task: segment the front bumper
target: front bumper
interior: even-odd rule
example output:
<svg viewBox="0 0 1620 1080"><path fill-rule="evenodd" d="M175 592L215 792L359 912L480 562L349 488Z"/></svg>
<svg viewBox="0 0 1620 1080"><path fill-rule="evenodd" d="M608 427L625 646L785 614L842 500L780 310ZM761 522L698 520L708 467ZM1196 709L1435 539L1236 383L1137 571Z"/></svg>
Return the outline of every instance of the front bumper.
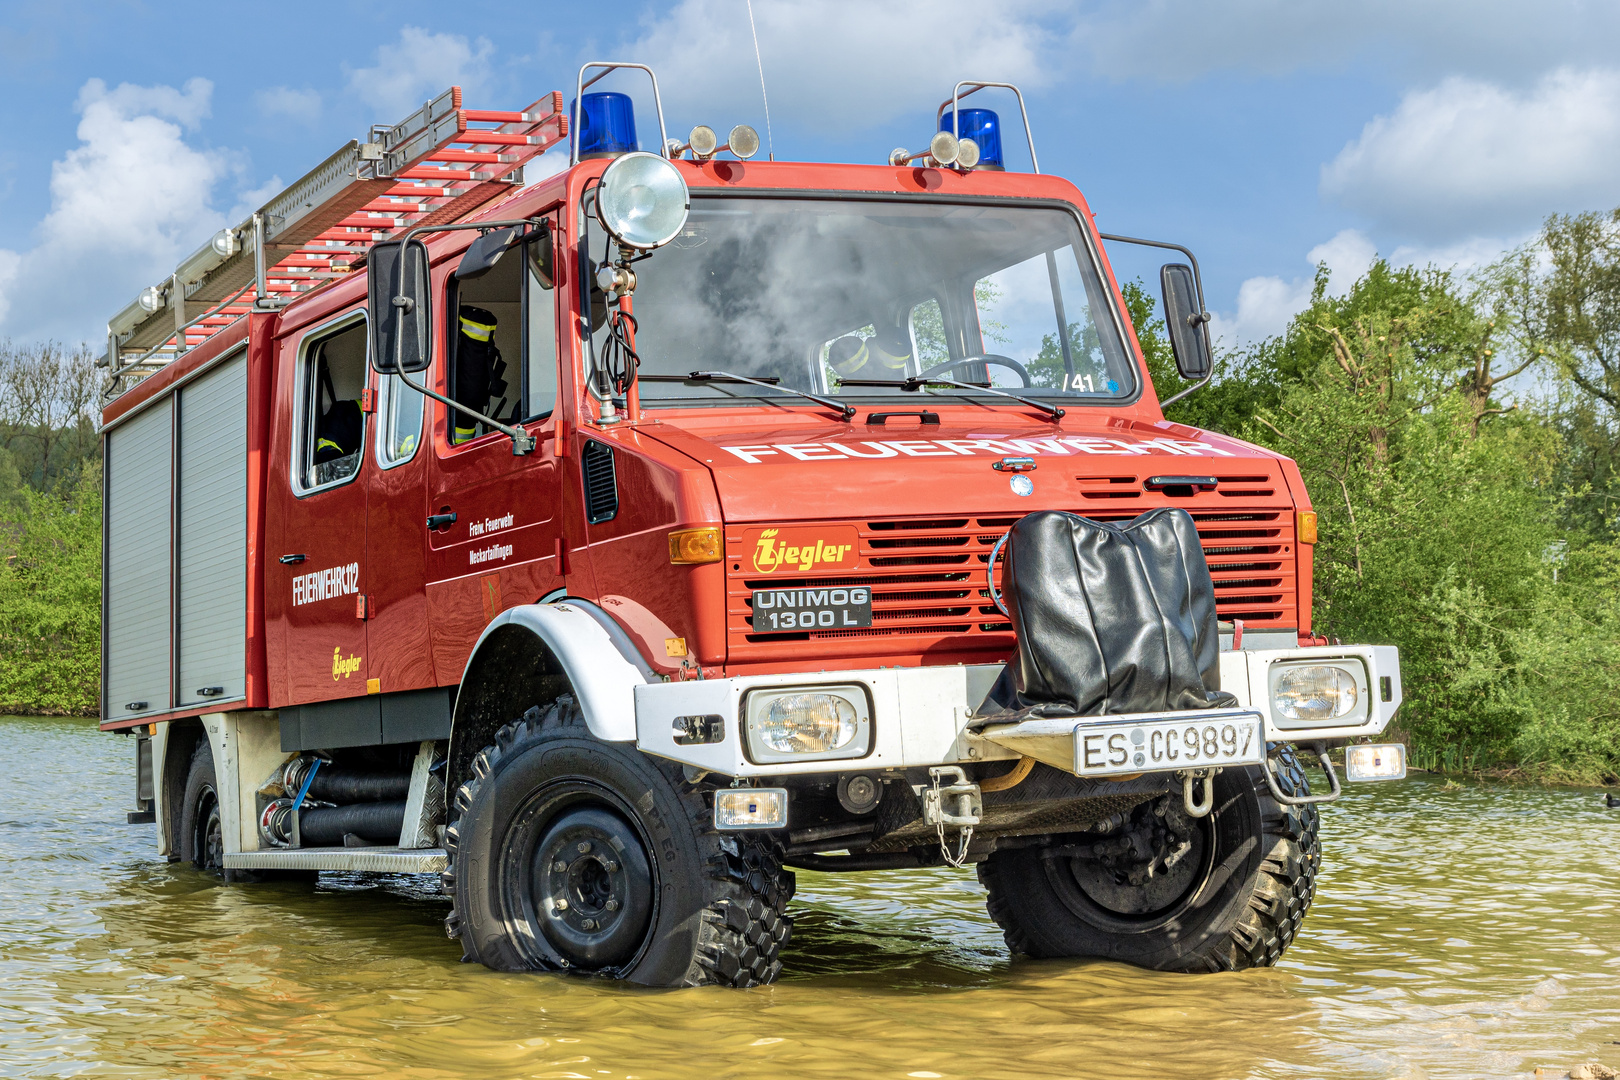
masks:
<svg viewBox="0 0 1620 1080"><path fill-rule="evenodd" d="M1017 758L1019 753L967 728L968 721L1002 671L1001 665L950 666L777 674L682 682L647 683L635 687L637 747L645 752L724 776L759 777L914 768ZM1356 646L1226 651L1220 654L1222 688L1236 696L1241 707L1261 714L1265 740L1272 742L1311 742L1372 737L1384 731L1402 700L1398 654L1394 646ZM869 690L872 708L870 752L861 758L818 759L813 754L795 760L764 763L750 761L742 728L744 695L753 688L798 687L859 683ZM1303 660L1359 662L1365 668L1368 701L1350 718L1324 725L1291 726L1273 711L1270 698L1271 670L1278 663ZM721 718L713 741L689 746L675 741L685 729L677 719L694 716Z"/></svg>

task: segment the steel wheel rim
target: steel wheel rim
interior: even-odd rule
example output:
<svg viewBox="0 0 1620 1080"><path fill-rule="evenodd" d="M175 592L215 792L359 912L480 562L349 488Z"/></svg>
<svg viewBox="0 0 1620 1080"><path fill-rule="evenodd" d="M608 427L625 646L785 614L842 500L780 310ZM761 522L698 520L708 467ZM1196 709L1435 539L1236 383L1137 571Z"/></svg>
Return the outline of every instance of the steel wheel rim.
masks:
<svg viewBox="0 0 1620 1080"><path fill-rule="evenodd" d="M193 839L193 862L200 869L208 871L221 871L223 867L223 825L217 794L211 786L204 786L198 797L196 818L199 824Z"/></svg>
<svg viewBox="0 0 1620 1080"><path fill-rule="evenodd" d="M615 976L632 968L650 946L657 915L656 862L639 819L615 793L581 777L556 781L538 790L512 818L499 845L500 896L515 943L531 967ZM621 844L604 843L611 832ZM568 900L568 907L558 909L555 900ZM579 851L582 841L590 843L590 850ZM609 899L617 901L616 910L606 906Z"/></svg>

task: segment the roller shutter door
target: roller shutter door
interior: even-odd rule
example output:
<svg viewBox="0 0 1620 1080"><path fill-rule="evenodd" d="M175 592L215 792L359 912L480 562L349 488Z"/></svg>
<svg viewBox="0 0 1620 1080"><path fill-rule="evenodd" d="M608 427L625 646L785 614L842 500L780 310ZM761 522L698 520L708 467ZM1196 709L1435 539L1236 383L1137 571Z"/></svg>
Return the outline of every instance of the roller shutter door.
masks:
<svg viewBox="0 0 1620 1080"><path fill-rule="evenodd" d="M105 716L109 721L163 711L170 707L171 655L171 531L172 424L171 399L164 398L106 434L106 612L104 626L106 655Z"/></svg>
<svg viewBox="0 0 1620 1080"><path fill-rule="evenodd" d="M179 391L178 446L178 659L177 707L245 698L244 653L246 615L246 355L239 354Z"/></svg>

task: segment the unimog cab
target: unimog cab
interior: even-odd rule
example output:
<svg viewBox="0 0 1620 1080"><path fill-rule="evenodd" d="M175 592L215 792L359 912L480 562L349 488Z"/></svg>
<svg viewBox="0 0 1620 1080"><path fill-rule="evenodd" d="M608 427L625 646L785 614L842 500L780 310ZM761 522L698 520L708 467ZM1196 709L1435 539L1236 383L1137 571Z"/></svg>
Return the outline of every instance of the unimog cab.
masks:
<svg viewBox="0 0 1620 1080"><path fill-rule="evenodd" d="M1338 796L1339 782L1404 776L1402 748L1374 743L1402 700L1394 648L1328 643L1309 626L1315 514L1292 461L1227 436L1166 422L1106 251L1090 209L1069 181L1039 173L1020 95L1005 83L961 83L941 106L926 148L858 165L759 161L751 128L669 139L661 115L638 118L627 95L587 91L622 65L586 65L566 114L560 92L513 113L464 109L454 88L400 124L353 143L145 292L109 325L103 727L136 735L136 821L156 822L162 852L236 883L332 870L440 874L463 955L497 969L591 973L655 985L769 983L781 969L795 868L842 873L974 863L1011 950L1035 956L1098 956L1178 971L1274 964L1304 919L1319 866L1316 802ZM1164 314L1187 393L1210 379L1212 361L1201 281L1189 253L1163 268ZM1032 171L1007 170L999 114L961 101L989 89L1015 95ZM544 153L566 165L526 187L518 177ZM1300 757L1323 767L1329 790L1311 794Z"/></svg>

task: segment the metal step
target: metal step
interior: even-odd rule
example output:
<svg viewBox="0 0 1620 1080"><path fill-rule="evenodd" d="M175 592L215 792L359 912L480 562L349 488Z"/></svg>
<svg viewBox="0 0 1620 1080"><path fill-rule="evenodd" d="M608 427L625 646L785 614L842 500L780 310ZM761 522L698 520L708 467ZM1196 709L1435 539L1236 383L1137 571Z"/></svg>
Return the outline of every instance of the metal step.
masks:
<svg viewBox="0 0 1620 1080"><path fill-rule="evenodd" d="M271 849L253 852L226 853L223 857L226 869L281 869L358 871L404 873L436 873L444 870L447 864L446 851L441 848L409 849L379 846L375 847L332 847L289 849Z"/></svg>

